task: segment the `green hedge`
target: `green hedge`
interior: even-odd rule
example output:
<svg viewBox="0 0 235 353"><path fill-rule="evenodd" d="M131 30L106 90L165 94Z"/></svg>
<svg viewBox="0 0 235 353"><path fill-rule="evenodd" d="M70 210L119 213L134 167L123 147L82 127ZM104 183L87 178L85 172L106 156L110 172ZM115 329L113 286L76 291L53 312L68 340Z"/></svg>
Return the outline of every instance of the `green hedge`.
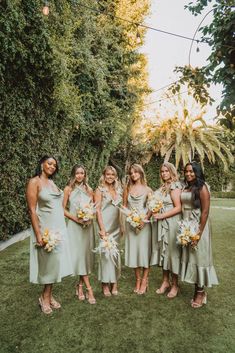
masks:
<svg viewBox="0 0 235 353"><path fill-rule="evenodd" d="M0 239L4 239L24 229L29 223L25 200L25 186L27 181L33 174L37 161L46 153L54 154L60 161L60 173L56 180L59 186L63 188L67 181L72 165L77 162L83 162L88 169L91 184L95 185L103 167L109 160L110 156L118 147L121 139L130 133L132 123L141 109L141 104L148 89L145 74L145 61L142 55L137 52L138 44L133 39L136 35L136 26L107 16L106 11L120 14L141 23L148 10L149 0L136 1L139 5L132 9L131 3L121 4L118 0L98 1L87 0L80 1L58 0L50 1L50 15L46 17L42 15L41 9L43 2L39 0L2 0L0 4L0 44L1 48L0 71L0 118L1 140L0 144L1 168ZM79 3L94 7L104 12L101 14L77 5Z"/></svg>

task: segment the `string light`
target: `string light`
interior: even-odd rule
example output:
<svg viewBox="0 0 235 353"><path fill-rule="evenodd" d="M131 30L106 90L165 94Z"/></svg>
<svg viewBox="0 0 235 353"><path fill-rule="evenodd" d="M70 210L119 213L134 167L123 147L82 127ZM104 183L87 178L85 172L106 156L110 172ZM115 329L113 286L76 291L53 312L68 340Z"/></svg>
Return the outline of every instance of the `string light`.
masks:
<svg viewBox="0 0 235 353"><path fill-rule="evenodd" d="M49 7L49 2L48 1L44 1L44 5L42 9L42 11L43 15L48 16L49 14L49 10L50 12Z"/></svg>

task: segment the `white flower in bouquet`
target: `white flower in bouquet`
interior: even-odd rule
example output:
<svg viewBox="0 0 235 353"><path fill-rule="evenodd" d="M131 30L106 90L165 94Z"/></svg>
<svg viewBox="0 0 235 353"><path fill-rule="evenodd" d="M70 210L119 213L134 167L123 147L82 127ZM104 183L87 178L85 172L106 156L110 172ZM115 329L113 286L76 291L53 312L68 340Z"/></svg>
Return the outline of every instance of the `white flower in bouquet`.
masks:
<svg viewBox="0 0 235 353"><path fill-rule="evenodd" d="M177 237L177 244L181 245L182 246L186 246L190 245L195 241L200 239L200 236L198 235L199 231L199 225L197 221L193 220L185 219L187 220L182 220L178 222L179 226L179 229Z"/></svg>
<svg viewBox="0 0 235 353"><path fill-rule="evenodd" d="M58 246L61 241L61 235L59 231L55 231L47 229L46 228L42 236L43 246L42 246L44 250L48 251L46 252L51 252Z"/></svg>
<svg viewBox="0 0 235 353"><path fill-rule="evenodd" d="M159 213L163 207L163 202L159 194L155 193L148 195L148 197L147 206L150 211L154 213Z"/></svg>
<svg viewBox="0 0 235 353"><path fill-rule="evenodd" d="M87 222L87 224L85 223L82 225L85 226L92 220L95 218L96 210L95 204L91 202L90 203L84 204L79 204L76 211L77 211L77 217L83 221L84 222Z"/></svg>
<svg viewBox="0 0 235 353"><path fill-rule="evenodd" d="M112 235L109 235L107 232L106 235L102 238L100 238L99 243L99 245L92 251L95 253L97 253L101 255L104 254L107 259L110 258L112 258L111 259L117 268L118 267L119 259L119 255L120 253L118 248L118 244Z"/></svg>

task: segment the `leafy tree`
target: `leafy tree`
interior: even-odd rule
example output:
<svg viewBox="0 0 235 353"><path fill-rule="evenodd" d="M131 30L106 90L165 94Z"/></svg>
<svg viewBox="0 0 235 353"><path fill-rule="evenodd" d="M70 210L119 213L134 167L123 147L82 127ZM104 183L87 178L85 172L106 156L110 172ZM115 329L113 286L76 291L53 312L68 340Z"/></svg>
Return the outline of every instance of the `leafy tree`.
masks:
<svg viewBox="0 0 235 353"><path fill-rule="evenodd" d="M188 83L189 88L194 88L195 94L195 98L203 104L211 103L211 99L206 92L206 87L212 82L222 84L223 88L222 97L224 98L218 108L218 113L221 113L220 123L233 130L235 126L235 107L234 103L235 89L235 49L234 26L235 20L234 1L230 0L215 0L213 6L213 19L211 23L200 28L203 40L207 41L211 48L211 53L208 59L208 65L201 68L193 68L188 66L184 67L179 67L175 70L182 74L181 79L177 84ZM198 1L191 2L185 7L196 16L201 14L203 10L207 9L212 0L207 0L203 1L197 0ZM179 89L178 85L173 87L173 89Z"/></svg>
<svg viewBox="0 0 235 353"><path fill-rule="evenodd" d="M218 135L222 133L222 128L212 126L208 126L203 118L205 112L200 105L195 103L194 99L190 99L190 95L186 100L179 95L177 100L177 98L172 99L172 108L171 112L162 112L162 115L168 117L163 119L158 123L150 122L146 127L147 130L145 138L152 147L153 151L163 157L167 162L173 155L177 169L181 162L183 167L189 160L199 159L203 167L205 158L206 157L209 162L214 164L218 158L222 162L225 170L228 170L228 166L233 162L233 157L227 145L219 140Z"/></svg>

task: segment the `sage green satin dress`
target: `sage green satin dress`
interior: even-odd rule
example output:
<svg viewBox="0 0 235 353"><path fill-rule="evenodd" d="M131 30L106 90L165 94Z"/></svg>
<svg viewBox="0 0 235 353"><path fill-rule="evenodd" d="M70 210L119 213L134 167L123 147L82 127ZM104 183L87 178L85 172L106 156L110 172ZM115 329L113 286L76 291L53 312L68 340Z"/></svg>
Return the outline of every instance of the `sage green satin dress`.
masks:
<svg viewBox="0 0 235 353"><path fill-rule="evenodd" d="M42 233L47 229L53 231L58 231L61 235L61 243L53 251L49 253L42 248L35 247L36 241L36 237L32 229L30 241L30 283L51 284L57 282L61 282L61 278L73 274L68 244L68 238L62 203L63 197L63 193L60 189L55 190L51 188L42 187L38 196L37 213L39 221L39 225Z"/></svg>
<svg viewBox="0 0 235 353"><path fill-rule="evenodd" d="M217 285L218 281L215 269L213 265L212 251L211 242L211 232L209 219L208 219L203 232L200 240L198 243L198 250L193 250L190 246L182 248L181 273L181 280L190 283L196 284L200 287L206 286L207 287L212 287L212 285ZM183 219L193 219L200 223L201 211L200 209L194 209L191 201L192 193L184 191L181 194L182 207L183 215Z"/></svg>
<svg viewBox="0 0 235 353"><path fill-rule="evenodd" d="M136 233L135 229L126 221L126 228L125 251L125 265L131 268L143 267L144 268L149 268L150 264L151 254L152 232L150 223L146 223L142 229ZM128 202L127 206L130 210L135 208L137 210L141 213L146 214L149 212L146 206L149 191L147 191L143 194L138 196L134 196L129 193L128 196Z"/></svg>
<svg viewBox="0 0 235 353"><path fill-rule="evenodd" d="M67 225L68 237L69 241L69 245L71 256L72 266L74 275L87 275L91 273L93 269L94 261L94 254L92 251L95 245L94 233L94 229L93 222L89 225L85 227L69 219ZM75 216L76 215L76 211L80 203L81 207L83 205L89 204L92 200L83 187L79 186L74 188L70 194L69 199L69 213Z"/></svg>
<svg viewBox="0 0 235 353"><path fill-rule="evenodd" d="M168 270L177 275L180 273L181 253L181 249L176 243L176 238L179 226L178 221L182 218L181 213L173 216L153 223L152 246L152 253L150 265L159 265L164 270ZM182 186L180 182L172 182L168 194L164 193L161 188L155 191L158 196L163 202L163 208L160 213L164 213L170 211L174 206L173 202L171 198L170 191L177 189L182 189Z"/></svg>
<svg viewBox="0 0 235 353"><path fill-rule="evenodd" d="M98 187L99 191L100 191L102 196L101 207L101 212L104 225L106 232L113 236L116 242L119 243L120 237L120 212L118 207L122 201L122 190L120 189L117 190L117 197L115 201L106 188L102 187ZM98 274L98 280L104 283L116 283L120 277L121 267L120 253L118 258L115 262L110 258L106 258L104 254L99 255Z"/></svg>

